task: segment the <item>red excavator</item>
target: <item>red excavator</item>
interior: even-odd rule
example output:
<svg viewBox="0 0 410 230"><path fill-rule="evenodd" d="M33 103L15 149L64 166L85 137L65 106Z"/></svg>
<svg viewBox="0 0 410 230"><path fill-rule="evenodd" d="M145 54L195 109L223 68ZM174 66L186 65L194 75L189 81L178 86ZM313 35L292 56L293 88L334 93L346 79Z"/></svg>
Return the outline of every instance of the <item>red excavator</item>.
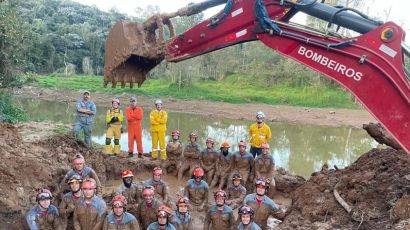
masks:
<svg viewBox="0 0 410 230"><path fill-rule="evenodd" d="M169 62L177 62L243 42L258 40L274 50L336 81L350 91L362 104L391 134L404 150L410 153L410 72L404 64L410 55L410 48L404 44L405 34L402 28L392 22L383 23L371 19L353 8L335 7L313 0L209 0L204 2L190 5L174 13L155 15L143 23L120 22L115 25L109 34L106 45L104 86L111 82L114 88L119 81L123 88L127 82L132 88L136 82L140 87L150 70L160 63L164 59ZM170 18L177 16L188 16L220 4L225 4L224 9L213 17L200 23L182 34L175 36ZM328 22L328 28L334 25L357 32L360 36L346 37L334 31L327 30L323 31L289 22L299 11ZM164 36L167 25L171 38L166 41Z"/></svg>

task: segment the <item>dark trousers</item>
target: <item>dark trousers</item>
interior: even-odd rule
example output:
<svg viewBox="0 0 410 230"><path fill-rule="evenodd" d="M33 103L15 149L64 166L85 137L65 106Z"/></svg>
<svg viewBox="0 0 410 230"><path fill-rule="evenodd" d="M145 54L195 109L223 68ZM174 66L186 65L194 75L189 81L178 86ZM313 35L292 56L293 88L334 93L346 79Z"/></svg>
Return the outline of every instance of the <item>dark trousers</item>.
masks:
<svg viewBox="0 0 410 230"><path fill-rule="evenodd" d="M258 148L251 146L250 151L250 152L253 156L254 158L260 155L261 153L262 155L262 148Z"/></svg>

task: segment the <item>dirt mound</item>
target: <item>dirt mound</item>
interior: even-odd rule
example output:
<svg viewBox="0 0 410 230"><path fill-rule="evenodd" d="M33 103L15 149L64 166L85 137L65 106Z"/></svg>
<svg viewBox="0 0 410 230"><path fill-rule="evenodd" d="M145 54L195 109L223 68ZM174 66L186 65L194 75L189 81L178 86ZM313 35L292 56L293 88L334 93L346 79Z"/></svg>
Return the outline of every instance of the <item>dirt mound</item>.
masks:
<svg viewBox="0 0 410 230"><path fill-rule="evenodd" d="M363 155L351 166L341 170L328 170L325 166L321 172L315 173L307 182L292 193L293 204L285 220L279 229L410 229L408 218L410 217L409 206L410 199L407 194L410 190L410 156L404 152L391 149L380 150L374 149ZM339 194L351 209L350 214L335 200L334 191L336 186Z"/></svg>

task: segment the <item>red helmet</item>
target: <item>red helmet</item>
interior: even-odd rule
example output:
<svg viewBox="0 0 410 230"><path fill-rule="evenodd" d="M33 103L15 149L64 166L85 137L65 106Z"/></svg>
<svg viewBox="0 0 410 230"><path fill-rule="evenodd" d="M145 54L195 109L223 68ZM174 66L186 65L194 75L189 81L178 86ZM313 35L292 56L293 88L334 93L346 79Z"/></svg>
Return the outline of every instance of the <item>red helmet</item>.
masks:
<svg viewBox="0 0 410 230"><path fill-rule="evenodd" d="M83 156L79 153L77 153L77 154L73 156L72 160L73 164L78 164L85 163L85 160Z"/></svg>
<svg viewBox="0 0 410 230"><path fill-rule="evenodd" d="M82 189L95 189L96 187L96 183L94 179L92 178L88 178L84 180L82 184Z"/></svg>
<svg viewBox="0 0 410 230"><path fill-rule="evenodd" d="M196 177L202 177L204 176L204 172L202 168L198 167L196 167L193 172L193 175Z"/></svg>
<svg viewBox="0 0 410 230"><path fill-rule="evenodd" d="M170 216L170 214L171 216L173 212L171 208L170 208L165 205L160 205L157 210L157 216L166 217Z"/></svg>
<svg viewBox="0 0 410 230"><path fill-rule="evenodd" d="M152 186L146 186L143 191L143 196L154 196L155 194L155 188Z"/></svg>
<svg viewBox="0 0 410 230"><path fill-rule="evenodd" d="M187 204L188 206L189 202L189 199L186 197L180 197L177 201L177 205L176 203L177 207L179 204Z"/></svg>
<svg viewBox="0 0 410 230"><path fill-rule="evenodd" d="M171 135L174 136L178 136L179 138L180 134L180 131L179 130L175 130L173 131L172 131Z"/></svg>
<svg viewBox="0 0 410 230"><path fill-rule="evenodd" d="M112 199L112 206L115 207L123 207L127 205L127 201L125 196L121 194L117 194L119 195L114 195L114 197Z"/></svg>
<svg viewBox="0 0 410 230"><path fill-rule="evenodd" d="M221 190L219 190L215 192L214 195L215 200L217 196L221 196L222 197L225 199L226 199L227 195L225 191Z"/></svg>
<svg viewBox="0 0 410 230"><path fill-rule="evenodd" d="M261 145L262 149L270 149L270 147L268 143L264 143Z"/></svg>
<svg viewBox="0 0 410 230"><path fill-rule="evenodd" d="M189 136L190 140L191 138L195 138L195 141L198 137L199 136L195 133L193 132L189 134Z"/></svg>
<svg viewBox="0 0 410 230"><path fill-rule="evenodd" d="M133 177L134 176L132 171L130 170L126 170L121 174L122 178L129 177Z"/></svg>
<svg viewBox="0 0 410 230"><path fill-rule="evenodd" d="M267 184L265 180L263 179L257 179L255 183L255 186L262 186L266 188L267 186Z"/></svg>
<svg viewBox="0 0 410 230"><path fill-rule="evenodd" d="M239 146L245 146L246 148L247 143L245 141L241 140L238 145Z"/></svg>
<svg viewBox="0 0 410 230"><path fill-rule="evenodd" d="M47 200L47 199L51 200L53 198L52 194L49 189L45 188L38 188L40 189L36 189L36 200L37 202L41 200Z"/></svg>
<svg viewBox="0 0 410 230"><path fill-rule="evenodd" d="M250 214L252 216L254 215L254 211L253 208L245 204L246 205L241 206L238 210L238 214L241 215L246 214Z"/></svg>
<svg viewBox="0 0 410 230"><path fill-rule="evenodd" d="M77 174L72 175L68 180L67 183L69 184L75 181L79 181L77 182L82 183L83 180L81 176Z"/></svg>
<svg viewBox="0 0 410 230"><path fill-rule="evenodd" d="M220 147L223 148L230 148L230 145L228 141L224 141L221 145Z"/></svg>
<svg viewBox="0 0 410 230"><path fill-rule="evenodd" d="M158 167L154 167L153 171L152 169L152 174L155 175L160 175L160 177L163 173L163 172L162 168L157 166Z"/></svg>

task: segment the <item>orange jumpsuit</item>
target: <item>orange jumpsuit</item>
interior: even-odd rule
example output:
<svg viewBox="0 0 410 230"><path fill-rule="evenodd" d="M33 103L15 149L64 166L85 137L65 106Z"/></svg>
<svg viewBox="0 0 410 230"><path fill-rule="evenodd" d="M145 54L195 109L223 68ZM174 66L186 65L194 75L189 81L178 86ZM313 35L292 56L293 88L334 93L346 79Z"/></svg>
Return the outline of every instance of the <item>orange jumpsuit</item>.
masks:
<svg viewBox="0 0 410 230"><path fill-rule="evenodd" d="M136 141L137 145L137 149L138 153L143 153L142 138L142 127L141 123L143 118L143 110L142 108L137 106L134 110L129 105L126 110L126 116L128 123L128 151L129 153L133 153L134 149L134 142Z"/></svg>

